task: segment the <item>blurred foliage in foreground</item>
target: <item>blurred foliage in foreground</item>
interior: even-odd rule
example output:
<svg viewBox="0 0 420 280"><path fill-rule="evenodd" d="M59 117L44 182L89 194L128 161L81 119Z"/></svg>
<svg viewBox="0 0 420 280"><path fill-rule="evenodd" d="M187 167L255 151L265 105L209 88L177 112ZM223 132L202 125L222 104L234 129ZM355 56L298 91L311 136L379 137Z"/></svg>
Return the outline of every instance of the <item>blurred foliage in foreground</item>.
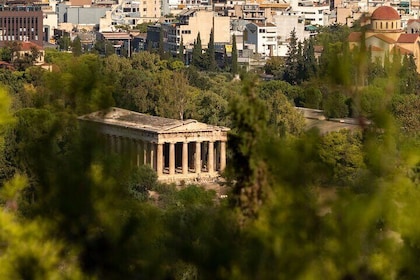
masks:
<svg viewBox="0 0 420 280"><path fill-rule="evenodd" d="M357 89L347 84L331 86L324 101L342 105L342 91L352 95L352 114L369 112L370 126L362 122L360 132L339 131L321 135L316 131L303 131L302 117L294 112L291 101L320 102L320 91L310 87L302 89L282 81L262 82L243 74L243 82L231 81L224 75L208 75L190 70L172 72L152 54L142 54L130 61L111 57L101 62L91 55L78 57L76 62L62 61L57 72L40 73L33 69L25 73L25 79L32 81L16 91L0 90L0 139L2 154L0 165L2 185L0 192L0 279L364 279L420 279L420 268L417 264L420 253L420 229L416 223L420 214L420 142L415 131L418 113L408 105L417 103L416 94L400 94L396 80L379 78ZM102 140L95 132L79 126L76 115L111 106L115 102L150 113L179 117L198 117L216 124L229 124L231 128L228 165L225 175L229 198L221 200L214 192L192 185L181 188L157 182L154 172L146 167L132 169L124 159L104 151ZM173 78L186 82L168 88ZM130 72L139 73L136 80L128 79ZM109 78L103 84L99 78L103 75ZM123 87L119 91L110 84Z"/></svg>

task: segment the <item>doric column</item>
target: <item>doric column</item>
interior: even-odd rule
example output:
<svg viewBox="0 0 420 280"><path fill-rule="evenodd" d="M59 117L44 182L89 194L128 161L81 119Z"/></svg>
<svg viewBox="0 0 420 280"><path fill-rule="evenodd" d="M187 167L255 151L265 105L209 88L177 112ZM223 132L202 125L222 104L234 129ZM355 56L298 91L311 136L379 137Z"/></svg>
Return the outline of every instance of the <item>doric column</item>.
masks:
<svg viewBox="0 0 420 280"><path fill-rule="evenodd" d="M137 142L134 138L130 138L131 140L131 147L130 151L131 165L134 166L138 166L138 162L137 157L138 153L137 146Z"/></svg>
<svg viewBox="0 0 420 280"><path fill-rule="evenodd" d="M116 152L119 154L121 154L122 150L122 138L121 136L117 136L116 139Z"/></svg>
<svg viewBox="0 0 420 280"><path fill-rule="evenodd" d="M157 143L156 160L156 168L157 176L161 176L163 173L163 144L159 143L158 145Z"/></svg>
<svg viewBox="0 0 420 280"><path fill-rule="evenodd" d="M208 172L210 173L214 172L214 142L210 141L208 143L208 157L207 162Z"/></svg>
<svg viewBox="0 0 420 280"><path fill-rule="evenodd" d="M195 173L201 173L201 142L196 141L198 142L196 142L195 161Z"/></svg>
<svg viewBox="0 0 420 280"><path fill-rule="evenodd" d="M141 143L138 139L136 142L135 140L136 150L136 166L138 167L142 165L142 159L143 161L142 154L142 149L143 149L141 145Z"/></svg>
<svg viewBox="0 0 420 280"><path fill-rule="evenodd" d="M225 141L221 141L220 144L220 171L223 171L225 169L226 165L226 143Z"/></svg>
<svg viewBox="0 0 420 280"><path fill-rule="evenodd" d="M188 174L188 142L183 142L182 151L182 173L184 174Z"/></svg>
<svg viewBox="0 0 420 280"><path fill-rule="evenodd" d="M116 151L116 147L115 149L116 143L116 137L113 135L111 135L110 138L110 149L111 153L115 153Z"/></svg>
<svg viewBox="0 0 420 280"><path fill-rule="evenodd" d="M173 142L169 143L169 174L171 175L175 174L175 143L171 143Z"/></svg>
<svg viewBox="0 0 420 280"><path fill-rule="evenodd" d="M145 141L143 141L143 162L145 165L149 163L148 161L149 151L149 143Z"/></svg>
<svg viewBox="0 0 420 280"><path fill-rule="evenodd" d="M155 159L156 155L156 144L152 143L150 143L150 165L156 172L156 157Z"/></svg>

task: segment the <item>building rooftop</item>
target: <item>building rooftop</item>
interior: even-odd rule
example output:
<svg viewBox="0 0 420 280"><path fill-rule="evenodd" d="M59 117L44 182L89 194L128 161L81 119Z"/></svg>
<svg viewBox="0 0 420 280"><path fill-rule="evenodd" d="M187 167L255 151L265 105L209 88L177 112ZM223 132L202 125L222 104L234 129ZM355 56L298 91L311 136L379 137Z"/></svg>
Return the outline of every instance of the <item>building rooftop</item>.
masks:
<svg viewBox="0 0 420 280"><path fill-rule="evenodd" d="M389 44L393 44L397 42L393 39L385 35L386 34L378 33L380 34L376 34L366 39L369 39L373 37L375 37L382 40L383 41Z"/></svg>
<svg viewBox="0 0 420 280"><path fill-rule="evenodd" d="M131 38L130 34L129 33L121 32L103 32L102 34L105 39L110 40L130 40Z"/></svg>
<svg viewBox="0 0 420 280"><path fill-rule="evenodd" d="M43 48L34 43L29 41L25 41L21 43L21 51L31 51L32 48L37 48L35 49L39 50Z"/></svg>
<svg viewBox="0 0 420 280"><path fill-rule="evenodd" d="M398 39L397 42L400 43L414 43L419 38L419 34L415 33L413 34L401 34Z"/></svg>
<svg viewBox="0 0 420 280"><path fill-rule="evenodd" d="M362 32L351 32L348 37L348 41L351 42L360 42L362 37Z"/></svg>
<svg viewBox="0 0 420 280"><path fill-rule="evenodd" d="M397 10L389 6L382 6L378 8L372 13L371 19L374 20L398 20L400 19L400 15L398 14Z"/></svg>
<svg viewBox="0 0 420 280"><path fill-rule="evenodd" d="M401 55L406 55L413 54L413 52L407 49L400 46L395 46L391 49L391 53L395 52L400 54Z"/></svg>

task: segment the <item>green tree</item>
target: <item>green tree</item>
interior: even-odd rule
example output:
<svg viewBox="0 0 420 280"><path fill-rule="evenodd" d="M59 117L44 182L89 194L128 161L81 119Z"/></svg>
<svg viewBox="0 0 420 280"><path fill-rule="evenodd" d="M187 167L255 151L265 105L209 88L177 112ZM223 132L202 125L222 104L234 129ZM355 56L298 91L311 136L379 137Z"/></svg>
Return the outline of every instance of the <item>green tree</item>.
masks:
<svg viewBox="0 0 420 280"><path fill-rule="evenodd" d="M216 125L227 125L228 121L228 101L219 95L211 91L205 91L196 96L195 104L196 102L196 110L197 116L193 117L205 123Z"/></svg>
<svg viewBox="0 0 420 280"><path fill-rule="evenodd" d="M282 137L286 137L291 135L295 136L299 136L304 132L305 126L305 119L301 113L295 109L286 96L278 92L272 97L272 103L268 106L272 107L268 110L271 111L270 121L278 135Z"/></svg>
<svg viewBox="0 0 420 280"><path fill-rule="evenodd" d="M107 40L102 39L96 41L93 48L94 52L96 52L105 56L109 56L116 53L112 44L112 43Z"/></svg>
<svg viewBox="0 0 420 280"><path fill-rule="evenodd" d="M303 76L303 80L308 80L314 77L317 73L317 62L315 57L314 46L314 40L315 39L311 38L310 39L306 39L304 42L303 49L304 67L303 68L304 72Z"/></svg>
<svg viewBox="0 0 420 280"><path fill-rule="evenodd" d="M134 168L131 172L127 181L128 187L129 192L132 196L140 201L146 201L149 197L149 191L156 189L157 184L158 184L156 172L148 165L142 165L139 167Z"/></svg>
<svg viewBox="0 0 420 280"><path fill-rule="evenodd" d="M420 120L419 116L420 104L420 95L410 94L408 95L398 95L394 96L391 104L392 106L392 112L396 119L403 132L412 135L419 134L420 128Z"/></svg>
<svg viewBox="0 0 420 280"><path fill-rule="evenodd" d="M265 73L269 75L273 75L275 79L281 79L283 76L284 61L283 58L279 57L276 57L272 56L267 60L265 66L264 64L264 69Z"/></svg>
<svg viewBox="0 0 420 280"><path fill-rule="evenodd" d="M184 63L185 59L184 58L184 50L183 37L181 36L179 49L178 52L178 59Z"/></svg>
<svg viewBox="0 0 420 280"><path fill-rule="evenodd" d="M212 27L210 34L210 36L207 50L206 51L206 57L207 63L204 64L207 64L207 70L211 71L215 71L217 67L215 57L215 53L214 36L214 32Z"/></svg>
<svg viewBox="0 0 420 280"><path fill-rule="evenodd" d="M299 53L298 43L297 41L296 32L294 28L290 34L290 36L289 43L284 65L283 78L286 81L293 85L294 85L298 84L299 80L299 60L301 56L301 53Z"/></svg>
<svg viewBox="0 0 420 280"><path fill-rule="evenodd" d="M72 44L71 43L70 35L66 34L64 35L58 39L58 43L60 47L60 50L67 51L69 51Z"/></svg>
<svg viewBox="0 0 420 280"><path fill-rule="evenodd" d="M401 68L399 72L400 92L400 93L405 94L418 94L420 90L420 79L419 74L417 71L417 67L415 63L414 58L412 54L403 57L403 60Z"/></svg>
<svg viewBox="0 0 420 280"><path fill-rule="evenodd" d="M21 42L15 41L11 41L13 42L6 42L4 47L2 48L1 49L1 60L11 63L14 59L18 57L18 54L22 47Z"/></svg>
<svg viewBox="0 0 420 280"><path fill-rule="evenodd" d="M159 46L158 53L161 59L164 59L165 55L164 42L164 34L162 26L161 27L159 34Z"/></svg>
<svg viewBox="0 0 420 280"><path fill-rule="evenodd" d="M73 55L78 56L80 56L83 52L83 51L80 38L77 36L73 41L71 45L72 47L72 51Z"/></svg>
<svg viewBox="0 0 420 280"><path fill-rule="evenodd" d="M233 74L237 74L238 72L238 55L236 39L236 34L232 35L232 46L231 63L231 73Z"/></svg>
<svg viewBox="0 0 420 280"><path fill-rule="evenodd" d="M202 68L203 61L202 46L200 35L200 33L198 33L196 40L195 40L192 52L192 59L191 63L194 67L195 66L200 69Z"/></svg>
<svg viewBox="0 0 420 280"><path fill-rule="evenodd" d="M264 157L261 150L268 137L267 123L268 117L266 109L261 100L257 97L253 81L247 81L243 89L243 93L232 100L230 109L231 115L232 125L235 129L229 134L229 148L231 152L230 164L227 171L227 176L231 180L232 188L232 195L230 199L232 205L240 209L240 223L244 223L248 219L253 219L258 217L259 209L266 197L268 192L267 187L267 167L264 162Z"/></svg>
<svg viewBox="0 0 420 280"><path fill-rule="evenodd" d="M323 101L323 108L324 112L327 117L336 118L341 118L348 117L349 115L349 109L347 105L347 98L342 92L338 91L334 91L327 94Z"/></svg>
<svg viewBox="0 0 420 280"><path fill-rule="evenodd" d="M321 161L327 165L327 169L332 173L332 178L326 183L348 186L352 186L366 167L364 163L364 155L362 145L362 136L360 131L341 130L336 132L331 132L323 136L319 144L319 154Z"/></svg>
<svg viewBox="0 0 420 280"><path fill-rule="evenodd" d="M139 31L141 33L147 33L147 27L152 23L146 22L142 22L144 23L137 24L134 28L134 29Z"/></svg>

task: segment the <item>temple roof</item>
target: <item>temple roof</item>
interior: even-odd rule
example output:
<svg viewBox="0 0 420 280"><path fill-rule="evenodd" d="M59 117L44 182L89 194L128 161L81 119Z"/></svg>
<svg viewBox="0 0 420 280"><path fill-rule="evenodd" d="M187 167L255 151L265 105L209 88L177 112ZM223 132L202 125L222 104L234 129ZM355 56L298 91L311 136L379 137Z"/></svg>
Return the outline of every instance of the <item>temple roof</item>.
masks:
<svg viewBox="0 0 420 280"><path fill-rule="evenodd" d="M151 132L157 133L180 132L214 131L228 131L230 128L205 124L192 119L182 120L159 117L136 112L114 107L112 107L107 110L103 110L78 117L83 120L106 124L110 125L121 126L128 128L138 129Z"/></svg>

